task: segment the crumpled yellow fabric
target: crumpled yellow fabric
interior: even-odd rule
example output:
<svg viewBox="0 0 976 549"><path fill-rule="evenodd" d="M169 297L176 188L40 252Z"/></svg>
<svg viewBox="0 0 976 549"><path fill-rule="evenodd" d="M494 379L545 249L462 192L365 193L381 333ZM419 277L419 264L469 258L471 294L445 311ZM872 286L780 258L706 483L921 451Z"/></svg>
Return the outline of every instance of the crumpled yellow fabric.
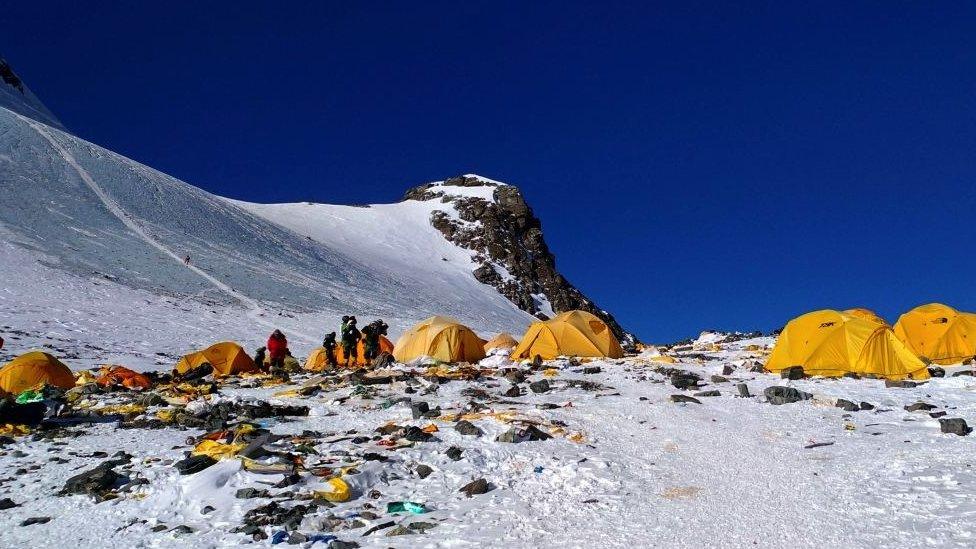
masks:
<svg viewBox="0 0 976 549"><path fill-rule="evenodd" d="M102 415L123 414L123 415L130 414L140 414L146 412L146 406L135 404L122 404L120 405L110 405L100 408L96 408L92 410Z"/></svg>
<svg viewBox="0 0 976 549"><path fill-rule="evenodd" d="M228 444L210 440L204 440L197 445L192 452L193 455L206 455L216 460L228 459L234 457L247 446L242 443L232 443Z"/></svg>
<svg viewBox="0 0 976 549"><path fill-rule="evenodd" d="M31 430L28 426L19 424L0 424L0 435L7 436L21 436L30 434Z"/></svg>
<svg viewBox="0 0 976 549"><path fill-rule="evenodd" d="M158 410L156 414L159 419L167 423L171 423L175 418L176 410L172 409L164 409L162 410Z"/></svg>
<svg viewBox="0 0 976 549"><path fill-rule="evenodd" d="M96 382L97 376L90 371L86 370L85 371L81 371L76 379L76 386L80 386Z"/></svg>

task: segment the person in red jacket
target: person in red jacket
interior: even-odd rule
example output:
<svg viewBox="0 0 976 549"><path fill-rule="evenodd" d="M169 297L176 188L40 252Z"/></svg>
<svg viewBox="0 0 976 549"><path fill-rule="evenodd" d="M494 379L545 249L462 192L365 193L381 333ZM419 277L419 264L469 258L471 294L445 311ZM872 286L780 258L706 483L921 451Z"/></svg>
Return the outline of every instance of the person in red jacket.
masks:
<svg viewBox="0 0 976 549"><path fill-rule="evenodd" d="M271 335L267 342L267 350L271 368L284 366L284 360L288 352L287 339L281 331L276 329Z"/></svg>

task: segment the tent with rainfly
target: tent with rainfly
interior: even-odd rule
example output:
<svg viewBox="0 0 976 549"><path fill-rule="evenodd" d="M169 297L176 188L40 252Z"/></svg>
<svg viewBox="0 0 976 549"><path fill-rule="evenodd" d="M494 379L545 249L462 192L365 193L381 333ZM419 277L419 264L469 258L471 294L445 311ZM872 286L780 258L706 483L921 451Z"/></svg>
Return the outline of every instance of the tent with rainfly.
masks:
<svg viewBox="0 0 976 549"><path fill-rule="evenodd" d="M499 334L484 344L484 351L487 353L495 349L513 349L518 345L518 341L509 333L504 332Z"/></svg>
<svg viewBox="0 0 976 549"><path fill-rule="evenodd" d="M929 374L925 364L915 356L909 348L896 337L890 327L872 320L833 310L819 310L802 315L790 321L780 335L765 367L769 372L779 372L792 366L802 366L806 374L838 377L850 373L896 380L903 379L927 379Z"/></svg>
<svg viewBox="0 0 976 549"><path fill-rule="evenodd" d="M309 355L303 367L307 370L312 371L321 371L327 367L327 359L324 347L316 347ZM380 336L379 343L379 353L383 352L392 353L394 349L393 343L384 336ZM357 346L357 358L355 364L359 366L363 366L367 364L364 354L364 343L361 339ZM341 345L337 347L335 352L338 366L346 366L346 359Z"/></svg>
<svg viewBox="0 0 976 549"><path fill-rule="evenodd" d="M533 358L538 355L546 361L561 356L621 358L625 355L623 350L607 324L593 314L583 311L572 311L559 314L550 320L533 323L511 355L513 359Z"/></svg>
<svg viewBox="0 0 976 549"><path fill-rule="evenodd" d="M435 316L422 321L408 330L398 339L393 352L395 358L398 362L407 363L425 356L444 362L475 362L485 358L484 343L472 330L453 318L441 316Z"/></svg>
<svg viewBox="0 0 976 549"><path fill-rule="evenodd" d="M47 353L39 351L31 351L17 357L0 369L0 390L15 395L19 394L24 391L46 385L67 389L74 387L75 383L75 378L70 369L56 358Z"/></svg>
<svg viewBox="0 0 976 549"><path fill-rule="evenodd" d="M902 315L894 326L894 334L919 356L937 364L950 365L973 359L976 354L976 314L961 312L945 304L934 303L920 306Z"/></svg>
<svg viewBox="0 0 976 549"><path fill-rule="evenodd" d="M205 349L187 354L180 359L176 366L176 371L180 374L184 374L200 366L205 363L209 363L214 369L213 376L219 376L234 375L238 374L259 371L253 360L241 346L233 342L226 341L217 343Z"/></svg>

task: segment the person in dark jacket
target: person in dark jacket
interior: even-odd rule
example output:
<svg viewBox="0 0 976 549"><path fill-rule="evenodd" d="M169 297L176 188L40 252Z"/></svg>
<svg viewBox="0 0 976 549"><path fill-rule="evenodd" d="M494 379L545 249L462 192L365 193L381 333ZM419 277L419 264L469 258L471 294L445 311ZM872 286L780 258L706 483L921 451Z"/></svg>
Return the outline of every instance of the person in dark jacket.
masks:
<svg viewBox="0 0 976 549"><path fill-rule="evenodd" d="M326 335L323 341L323 347L325 350L327 364L331 367L335 367L338 365L335 351L337 347L336 332L331 332Z"/></svg>
<svg viewBox="0 0 976 549"><path fill-rule="evenodd" d="M354 366L358 355L357 345L362 336L356 325L357 322L355 316L351 316L343 323L341 334L341 341L345 359L346 359L346 366Z"/></svg>
<svg viewBox="0 0 976 549"><path fill-rule="evenodd" d="M267 344L267 352L270 362L270 367L280 367L284 366L284 360L288 353L288 348L287 339L281 331L276 329L269 338Z"/></svg>
<svg viewBox="0 0 976 549"><path fill-rule="evenodd" d="M362 329L364 348L364 357L366 361L371 363L379 354L380 337L387 334L388 325L381 320L377 320Z"/></svg>

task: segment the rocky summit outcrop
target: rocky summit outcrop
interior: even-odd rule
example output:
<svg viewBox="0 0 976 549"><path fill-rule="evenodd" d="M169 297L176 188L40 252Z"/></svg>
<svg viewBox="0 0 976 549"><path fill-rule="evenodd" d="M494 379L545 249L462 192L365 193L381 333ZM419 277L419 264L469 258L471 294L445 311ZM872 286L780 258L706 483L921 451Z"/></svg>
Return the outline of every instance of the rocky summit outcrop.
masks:
<svg viewBox="0 0 976 549"><path fill-rule="evenodd" d="M412 188L407 192L403 200L438 201L446 206L433 212L430 219L432 225L441 232L448 241L475 252L473 259L476 265L473 274L476 279L495 288L518 307L541 319L547 319L550 314L573 310L586 310L606 321L623 345L628 346L637 342L636 337L622 328L610 313L601 309L557 271L554 258L545 241L540 221L534 214L517 187L493 181L475 175L464 175Z"/></svg>

